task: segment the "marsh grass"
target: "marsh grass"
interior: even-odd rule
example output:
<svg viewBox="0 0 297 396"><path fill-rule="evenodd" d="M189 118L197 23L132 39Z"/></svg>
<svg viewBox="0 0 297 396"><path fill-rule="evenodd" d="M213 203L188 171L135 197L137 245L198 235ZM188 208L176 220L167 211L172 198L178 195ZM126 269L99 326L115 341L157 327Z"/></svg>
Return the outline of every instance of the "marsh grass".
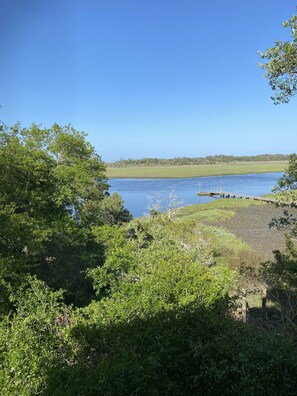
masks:
<svg viewBox="0 0 297 396"><path fill-rule="evenodd" d="M233 234L229 232L223 228L206 225L205 224L202 228L204 234L211 244L215 257L223 257L228 260L229 263L241 254L241 258L243 252L247 252L252 251L248 244L243 241L239 239Z"/></svg>
<svg viewBox="0 0 297 396"><path fill-rule="evenodd" d="M236 284L235 289L229 291L229 295L234 301L233 313L236 317L241 310L242 294L244 289L247 294L246 300L250 308L249 319L252 323L263 323L261 306L262 302L261 292L264 286L257 275L262 263L272 258L272 249L282 249L282 238L278 231L269 229L268 224L271 219L280 215L281 210L273 205L257 201L236 199L215 199L209 203L186 206L180 209L178 218L181 223L191 223L207 242L214 256L215 263L229 266L235 272ZM276 303L267 298L267 308L269 315L277 310Z"/></svg>
<svg viewBox="0 0 297 396"><path fill-rule="evenodd" d="M195 220L201 220L211 222L215 222L227 220L235 215L235 211L232 209L243 208L248 207L252 205L263 205L263 203L258 201L245 200L241 199L216 199L208 203L191 205L180 208L179 213L179 217L184 219L187 218L191 218Z"/></svg>
<svg viewBox="0 0 297 396"><path fill-rule="evenodd" d="M165 166L130 167L116 168L107 168L107 177L110 178L186 178L206 176L212 176L257 173L279 172L283 172L288 164L288 161L259 161L255 162L225 163L200 165Z"/></svg>
<svg viewBox="0 0 297 396"><path fill-rule="evenodd" d="M245 289L247 294L246 299L249 308L248 313L248 322L258 325L276 326L277 327L282 325L279 317L281 309L276 301L267 296L265 319L263 319L262 300L262 293L266 287L260 279L259 272L262 266L263 262L267 261L267 255L270 248L270 255L273 249L282 249L280 243L282 239L280 235L276 235L279 231L269 229L268 222L274 216L278 217L280 210L269 204L251 201L233 200L219 200L211 203L200 209L194 207L190 208L191 217L196 214L202 215L200 219L207 231L212 244L212 248L217 255L217 259L227 263L236 272L236 290L231 291L230 296L234 297L235 305L240 313L241 309L242 299L242 294ZM240 238L246 238L248 234L247 242L243 242ZM230 223L229 218L233 225L230 230ZM276 196L273 193L269 196ZM226 213L223 216L220 212ZM228 228L227 232L224 227ZM207 223L211 222L211 226ZM274 260L271 256L270 260Z"/></svg>
<svg viewBox="0 0 297 396"><path fill-rule="evenodd" d="M204 204L199 204L187 206L180 209L179 214L179 219L183 222L193 222L196 226L197 230L202 233L210 244L214 253L216 260L226 262L234 269L240 266L241 263L247 259L250 259L251 249L249 245L221 226L225 221L231 218L236 214L234 209L238 208L247 207L251 205L260 205L263 203L254 201L231 199L220 199Z"/></svg>
<svg viewBox="0 0 297 396"><path fill-rule="evenodd" d="M257 207L265 205L264 203L257 201L234 199L216 199L209 203L192 205L181 208L179 212L179 217L182 222L186 222L191 221L203 235L210 245L215 257L216 262L227 264L236 273L236 288L230 292L234 297L237 304L241 304L240 294L243 289L248 290L248 302L251 307L259 307L261 303L261 297L258 292L259 286L256 279L245 271L246 266L256 269L260 266L261 259L257 253L253 251L250 245L225 228L223 223L235 216L238 210L254 206Z"/></svg>
<svg viewBox="0 0 297 396"><path fill-rule="evenodd" d="M220 221L224 221L234 216L235 212L231 210L213 209L208 209L210 210L205 210L192 213L185 216L187 219L191 219L193 220L211 222Z"/></svg>

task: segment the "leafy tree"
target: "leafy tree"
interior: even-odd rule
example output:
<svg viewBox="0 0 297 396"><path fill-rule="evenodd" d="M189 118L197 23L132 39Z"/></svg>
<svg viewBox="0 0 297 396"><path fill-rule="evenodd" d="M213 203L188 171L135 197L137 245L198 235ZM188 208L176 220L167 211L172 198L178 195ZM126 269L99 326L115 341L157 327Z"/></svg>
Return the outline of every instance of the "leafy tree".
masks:
<svg viewBox="0 0 297 396"><path fill-rule="evenodd" d="M11 326L4 326L3 334L5 338L2 359L4 389L8 389L11 394L19 394L22 385L24 394L73 395L117 394L180 395L203 394L207 395L270 394L296 395L296 357L292 352L292 343L280 335L274 335L265 330L249 328L227 316L225 312L228 308L226 294L233 277L227 266L217 264L207 256L198 241L202 238L191 225L157 216L132 222L129 226L135 230L134 234L126 232L122 227L112 226L96 227L96 238L106 247L104 265L90 271L96 289L101 296L100 301L94 301L86 307L75 310L65 309L57 294L40 288L34 283L25 291L26 295L18 304L18 309L11 321Z"/></svg>
<svg viewBox="0 0 297 396"><path fill-rule="evenodd" d="M31 276L26 277L14 298L15 310L0 322L0 390L4 396L41 394L46 395L143 395L191 395L195 394L212 395L264 394L281 395L295 395L297 387L296 367L297 361L292 342L279 334L274 334L262 329L251 328L227 316L228 302L227 293L235 277L227 265L217 263L201 241L202 236L193 226L192 222L184 222L160 216L155 216L132 221L128 230L117 225L94 226L93 231L97 245L102 247L103 265L88 270L100 299L82 308L71 308L62 301L62 291L53 291L43 282Z"/></svg>
<svg viewBox="0 0 297 396"><path fill-rule="evenodd" d="M279 230L286 230L286 248L283 252L278 250L274 251L274 261L267 262L261 265L260 270L260 278L267 287L268 297L275 303L278 316L284 325L286 329L288 329L296 335L297 333L297 253L293 238L297 237L297 218L296 214L297 202L297 154L291 154L289 160L289 164L283 176L279 179L278 184L274 189L278 201L276 205L284 207L283 213L280 217L272 219L269 227L275 227Z"/></svg>
<svg viewBox="0 0 297 396"><path fill-rule="evenodd" d="M112 216L105 216L107 205L105 197L108 187L105 172L105 166L91 145L85 139L86 135L75 130L70 125L63 127L56 124L47 130L33 124L30 128L23 128L17 124L10 128L3 126L0 132L0 220L1 224L0 237L0 280L4 286L0 296L5 302L12 286L21 282L24 273L28 272L36 274L54 288L65 288L72 302L83 302L83 295L90 294L91 286L84 278L86 269L100 263L100 250L92 234L92 227L106 223L120 223L129 219L129 213L125 210L119 196L109 197L109 201L117 203L112 206Z"/></svg>
<svg viewBox="0 0 297 396"><path fill-rule="evenodd" d="M260 266L260 278L267 288L268 298L275 303L276 316L288 330L296 336L297 332L297 251L290 237L286 237L286 249L282 252L278 250L274 251L274 261L268 261Z"/></svg>
<svg viewBox="0 0 297 396"><path fill-rule="evenodd" d="M266 72L266 76L273 91L275 91L275 96L272 98L275 104L285 103L289 102L292 97L296 95L297 91L297 16L293 15L290 20L284 22L283 26L290 29L291 33L291 41L287 41L283 42L279 40L276 41L274 46L268 49L265 53L259 52L262 59L267 59L267 63L260 63L260 65Z"/></svg>
<svg viewBox="0 0 297 396"><path fill-rule="evenodd" d="M270 226L274 226L278 229L285 229L288 233L286 236L286 249L284 252L274 251L275 260L262 264L260 270L261 279L268 286L268 295L277 305L283 323L296 333L297 331L297 294L296 290L297 280L297 256L296 249L292 240L297 234L297 219L295 211L287 208L289 206L295 208L297 207L297 154L292 154L289 158L289 164L283 176L279 179L278 184L274 190L277 196L279 206L285 206L282 216L271 221ZM283 23L283 27L291 29L291 41L282 42L277 40L274 46L270 48L264 53L259 52L262 59L267 59L267 63L259 65L266 71L266 76L272 89L277 92L273 98L275 104L286 103L297 94L297 16L293 15L290 20Z"/></svg>
<svg viewBox="0 0 297 396"><path fill-rule="evenodd" d="M297 155L295 154L290 155L289 164L284 174L279 180L277 185L274 190L276 197L278 201L277 205L285 208L282 216L278 218L274 218L270 224L271 228L273 226L280 230L282 229L286 230L289 235L296 237L297 235L297 218L295 213L294 208L297 208ZM288 209L288 205L289 206L294 209Z"/></svg>
<svg viewBox="0 0 297 396"><path fill-rule="evenodd" d="M104 244L106 255L103 265L88 271L93 279L95 289L98 295L105 293L108 297L103 304L112 304L114 310L121 310L122 303L125 307L122 314L127 315L130 309L137 309L138 314L142 315L148 310L153 312L159 309L182 305L192 302L206 306L215 304L217 299L224 298L232 282L232 273L225 265L214 265L213 258L206 254L206 250L201 241L201 235L193 230L190 225L181 223L177 220L159 217L154 217L131 223L130 230L134 229L133 237L127 237L127 232L121 228L107 226L98 228L96 234L97 240ZM104 308L101 313L104 317Z"/></svg>
<svg viewBox="0 0 297 396"><path fill-rule="evenodd" d="M113 225L125 223L131 221L132 217L131 213L124 207L124 203L121 197L118 193L113 193L112 195L106 194L100 204L100 212L97 219L102 225L106 224Z"/></svg>

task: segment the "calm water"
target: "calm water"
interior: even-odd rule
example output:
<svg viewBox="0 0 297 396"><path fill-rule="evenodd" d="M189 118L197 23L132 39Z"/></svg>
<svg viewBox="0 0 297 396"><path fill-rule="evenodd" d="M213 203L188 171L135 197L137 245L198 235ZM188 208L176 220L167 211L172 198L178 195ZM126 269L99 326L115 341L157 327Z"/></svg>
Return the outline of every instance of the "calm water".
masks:
<svg viewBox="0 0 297 396"><path fill-rule="evenodd" d="M215 191L219 190L256 196L271 192L272 188L276 185L277 181L283 174L279 172L277 173L253 174L242 175L220 176L203 177L182 179L109 179L110 188L110 192L117 192L121 195L125 202L125 207L130 210L134 217L139 217L149 212L149 205L151 201L156 202L158 196L162 201L162 206L164 211L168 206L168 200L170 193L174 192L179 201L184 205L208 202L214 198L196 196L198 191Z"/></svg>

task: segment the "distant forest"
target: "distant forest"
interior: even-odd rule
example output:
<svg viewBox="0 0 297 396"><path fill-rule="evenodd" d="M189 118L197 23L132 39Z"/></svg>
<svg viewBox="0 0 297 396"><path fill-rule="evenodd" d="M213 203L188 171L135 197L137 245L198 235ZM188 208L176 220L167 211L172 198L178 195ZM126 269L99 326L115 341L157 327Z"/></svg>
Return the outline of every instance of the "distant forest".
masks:
<svg viewBox="0 0 297 396"><path fill-rule="evenodd" d="M203 157L179 157L170 159L150 158L118 160L119 161L107 163L107 166L115 168L122 167L134 167L157 166L167 166L190 165L212 164L221 163L246 162L259 161L281 161L289 159L289 155L279 154L260 154L262 155L246 156L218 155L215 155Z"/></svg>

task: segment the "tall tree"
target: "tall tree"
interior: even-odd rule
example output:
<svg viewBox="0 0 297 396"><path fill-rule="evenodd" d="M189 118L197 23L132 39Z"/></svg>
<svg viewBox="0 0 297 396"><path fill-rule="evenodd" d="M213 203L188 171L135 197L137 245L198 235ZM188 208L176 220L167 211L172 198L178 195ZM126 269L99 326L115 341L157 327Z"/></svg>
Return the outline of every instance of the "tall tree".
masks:
<svg viewBox="0 0 297 396"><path fill-rule="evenodd" d="M25 272L36 274L53 287L67 289L72 301L81 299L80 295L86 286L84 271L88 268L98 264L100 253L91 231L92 226L103 224L107 221L101 213L106 206L106 196L108 188L104 165L94 148L86 140L84 133L80 133L69 126L62 127L56 124L47 130L34 125L29 128L22 128L18 124L10 128L2 126L0 133L0 218L1 225L0 234L0 278L7 287L20 280ZM118 211L123 212L123 206L118 198ZM118 219L128 219L125 211L126 217L118 215Z"/></svg>
<svg viewBox="0 0 297 396"><path fill-rule="evenodd" d="M268 287L268 295L271 300L275 302L280 314L280 318L286 327L290 329L296 338L297 330L297 251L292 238L297 236L297 219L295 210L284 209L283 215L278 218L273 219L269 226L275 226L279 229L285 229L288 233L286 236L286 248L284 252L274 251L274 260L263 264L260 271L262 279ZM290 29L292 40L283 42L277 40L274 46L270 48L264 53L260 52L260 56L264 59L268 59L266 63L260 65L266 72L266 76L272 89L276 92L273 98L275 104L288 103L297 93L297 16L293 15L290 20L283 23L283 26ZM292 154L289 158L289 164L284 174L279 180L275 190L278 194L278 204L287 206L289 202L291 207L297 208L297 154Z"/></svg>

